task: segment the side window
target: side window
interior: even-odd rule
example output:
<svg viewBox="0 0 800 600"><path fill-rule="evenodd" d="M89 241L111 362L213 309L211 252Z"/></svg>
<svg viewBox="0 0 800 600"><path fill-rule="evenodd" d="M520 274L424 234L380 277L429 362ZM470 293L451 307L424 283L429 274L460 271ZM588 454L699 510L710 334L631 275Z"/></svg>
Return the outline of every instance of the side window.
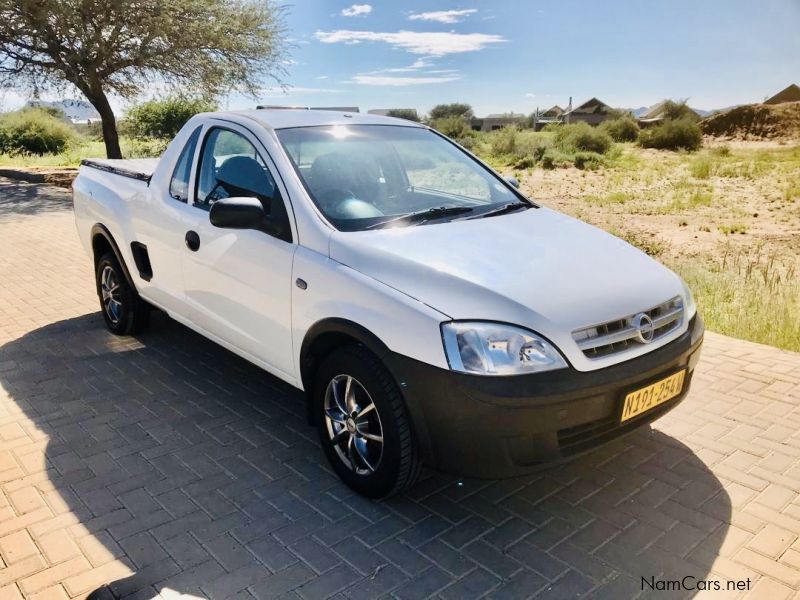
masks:
<svg viewBox="0 0 800 600"><path fill-rule="evenodd" d="M265 209L269 214L276 204L282 204L275 182L262 158L251 143L241 135L228 129L214 128L206 137L200 161L197 182L196 206L208 210L215 201L224 198L238 196L257 197L264 205Z"/></svg>
<svg viewBox="0 0 800 600"><path fill-rule="evenodd" d="M178 159L170 182L169 191L171 197L177 200L184 202L188 202L189 183L193 159L201 127L197 127L191 134Z"/></svg>

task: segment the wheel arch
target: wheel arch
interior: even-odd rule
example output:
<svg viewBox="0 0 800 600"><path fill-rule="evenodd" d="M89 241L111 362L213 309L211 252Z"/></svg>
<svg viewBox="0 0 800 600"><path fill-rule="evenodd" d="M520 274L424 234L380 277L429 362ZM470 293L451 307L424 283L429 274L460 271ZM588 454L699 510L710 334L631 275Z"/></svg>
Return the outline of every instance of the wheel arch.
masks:
<svg viewBox="0 0 800 600"><path fill-rule="evenodd" d="M137 290L135 283L128 269L122 253L113 236L106 226L100 223L97 223L91 227L91 244L95 269L101 256L110 250L114 254L130 287L136 292Z"/></svg>
<svg viewBox="0 0 800 600"><path fill-rule="evenodd" d="M337 348L356 344L364 346L381 360L399 387L411 419L411 426L415 433L423 461L428 462L432 456L432 447L423 412L415 403L410 401L405 392L402 376L398 371L397 356L378 336L365 327L353 321L342 318L326 318L317 322L308 329L302 343L300 353L300 375L307 401L306 406L308 423L316 426L313 416L313 377L316 368L324 357Z"/></svg>
<svg viewBox="0 0 800 600"><path fill-rule="evenodd" d="M301 381L304 389L310 395L315 370L321 360L334 349L349 345L359 344L365 347L381 359L389 367L386 360L390 353L388 347L381 341L379 337L366 328L350 320L341 318L327 318L313 324L306 333L301 346L299 360Z"/></svg>

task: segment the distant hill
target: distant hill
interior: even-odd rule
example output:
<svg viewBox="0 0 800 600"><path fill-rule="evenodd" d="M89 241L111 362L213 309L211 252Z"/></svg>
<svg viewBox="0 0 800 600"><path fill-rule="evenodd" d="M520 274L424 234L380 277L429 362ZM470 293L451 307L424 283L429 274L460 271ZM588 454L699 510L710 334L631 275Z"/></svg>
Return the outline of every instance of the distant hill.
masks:
<svg viewBox="0 0 800 600"><path fill-rule="evenodd" d="M726 112L743 105L739 104L731 105L726 107L714 109L709 111L706 111L707 115L700 115L703 116L710 116Z"/></svg>
<svg viewBox="0 0 800 600"><path fill-rule="evenodd" d="M800 139L800 102L787 102L776 105L764 104L742 105L721 113L715 114L702 120L700 126L704 133L708 135L738 139L770 140L793 139Z"/></svg>
<svg viewBox="0 0 800 600"><path fill-rule="evenodd" d="M653 110L661 106L664 102L660 102L651 106L643 106L635 109L631 108L621 109L632 114L637 119L642 117ZM701 117L706 117L718 111L716 110L707 110L690 107L691 109Z"/></svg>
<svg viewBox="0 0 800 600"><path fill-rule="evenodd" d="M29 100L25 106L45 106L61 109L71 121L77 123L85 123L88 121L99 121L100 117L96 110L87 101L76 99L67 99L56 101Z"/></svg>

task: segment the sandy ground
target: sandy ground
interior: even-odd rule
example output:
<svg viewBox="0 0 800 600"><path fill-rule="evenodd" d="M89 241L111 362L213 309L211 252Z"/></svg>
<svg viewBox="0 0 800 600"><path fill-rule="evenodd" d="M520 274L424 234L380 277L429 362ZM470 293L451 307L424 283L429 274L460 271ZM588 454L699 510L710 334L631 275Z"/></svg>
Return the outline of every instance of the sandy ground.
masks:
<svg viewBox="0 0 800 600"><path fill-rule="evenodd" d="M571 168L550 170L534 169L522 176L522 191L543 204L575 216L604 228L667 260L691 257L718 260L730 253L762 251L788 262L800 261L800 151L800 142L788 145L775 142L729 142L711 141L699 154L691 155L634 148L625 149L631 160L623 161L623 166L609 167L591 172ZM709 174L697 176L693 166L705 161L711 165ZM712 148L727 147L730 153L719 157Z"/></svg>

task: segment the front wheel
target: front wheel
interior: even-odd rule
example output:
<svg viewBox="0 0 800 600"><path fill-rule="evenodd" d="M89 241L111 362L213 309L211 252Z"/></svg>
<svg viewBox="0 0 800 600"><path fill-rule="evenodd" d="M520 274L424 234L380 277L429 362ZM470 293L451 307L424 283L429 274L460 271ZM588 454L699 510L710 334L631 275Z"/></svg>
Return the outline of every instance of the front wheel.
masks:
<svg viewBox="0 0 800 600"><path fill-rule="evenodd" d="M114 254L108 253L98 259L96 270L96 285L102 313L107 327L111 332L117 335L130 335L142 330L148 324L150 308L138 295L136 291L128 282Z"/></svg>
<svg viewBox="0 0 800 600"><path fill-rule="evenodd" d="M313 394L314 410L317 420L321 444L333 468L345 483L360 494L373 498L381 498L399 493L412 486L418 477L421 467L412 427L401 393L387 369L376 356L361 346L350 346L334 351L323 360L317 373Z"/></svg>

